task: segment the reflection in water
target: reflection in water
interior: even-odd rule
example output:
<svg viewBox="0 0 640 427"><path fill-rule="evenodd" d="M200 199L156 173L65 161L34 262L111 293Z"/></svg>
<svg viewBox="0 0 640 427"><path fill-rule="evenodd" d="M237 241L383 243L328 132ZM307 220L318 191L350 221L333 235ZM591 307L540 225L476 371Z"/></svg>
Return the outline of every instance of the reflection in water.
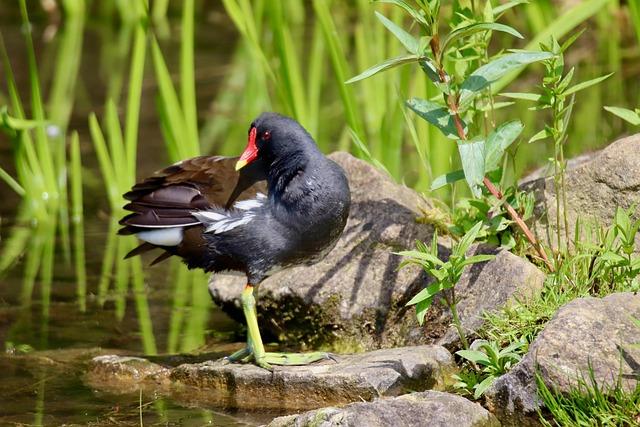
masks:
<svg viewBox="0 0 640 427"><path fill-rule="evenodd" d="M26 193L11 228L3 227L0 268L4 283L0 290L0 338L8 352L26 355L0 356L0 369L6 365L8 376L0 388L0 396L12 405L0 405L0 423L15 422L43 425L67 422L84 423L101 418L125 422L136 421L143 414L146 422L165 423L192 419L195 426L208 422L224 425L236 425L234 419L209 411L180 409L170 402L135 392L135 396L97 396L82 383L83 361L66 373L55 363L43 362L45 355L27 359L31 351L55 348L102 347L149 354L193 351L205 345L208 330L227 331L227 338L235 334L237 325L218 312L210 320L212 307L206 288L207 276L202 272L189 271L176 260L146 271L140 257L125 261L123 256L137 245L134 236L117 237L117 219L122 216L120 195L136 181L135 141L138 137L138 118L128 114L121 129L117 107L123 87L128 88L128 107L138 111L143 98L124 84L128 69L126 60L130 52L144 61L144 35L140 25L103 26L100 33L104 36L102 69L107 81L106 124L106 152L115 162L109 165L114 173L113 187L109 191L113 215L106 221L94 222L92 210L84 218L83 193L81 153L86 151L86 139L81 146L76 134L68 140L67 129L74 107L84 38L84 13L68 18L57 34L53 58L48 58L54 65L46 111L46 120L56 125L47 133L39 123L33 131L9 129L14 147L26 147L32 150L15 157L19 183ZM91 204L100 203L104 195L96 184L86 200ZM51 160L50 179L43 181L41 170ZM82 407L82 413L72 416L65 413L67 407ZM135 71L142 83L142 67ZM85 236L85 219L90 225ZM14 109L23 110L17 103ZM70 191L67 195L67 178Z"/></svg>
<svg viewBox="0 0 640 427"><path fill-rule="evenodd" d="M122 256L136 245L134 237L114 238L118 226L115 217L106 222L90 223L87 239L92 242L87 254L88 279L86 296L77 295L75 266L65 263L60 250L60 240L56 230L56 221L41 222L34 227L21 223L11 226L5 243L15 262L3 258L3 262L14 267L4 271L5 286L0 298L10 302L13 294L17 296L15 308L6 307L10 323L5 331L0 331L6 347L14 352L27 351L26 356L13 356L1 363L21 363L21 357L29 357L29 349L42 350L73 346L118 348L151 354L193 351L204 346L209 328L225 330L232 334L237 326L216 312L213 325L209 320L212 307L206 286L207 278L204 273L188 271L176 260L146 271L140 258L125 261ZM9 399L28 399L31 403L32 419L19 421L39 425L51 423L51 415L59 412L59 397L51 394L61 392L73 400L78 393L78 387L91 395L78 378L81 372L60 378L59 368L45 363L35 363L27 377L24 372L15 372L18 377L13 379L34 393L14 395ZM177 407L172 403L147 397L143 403L145 419L166 422L175 420ZM221 415L208 412L179 410L180 417L196 417L199 421L220 420ZM102 396L103 412L94 409L93 416L102 416L110 405L124 397ZM135 400L125 402L129 412L117 415L133 419ZM0 420L14 420L9 408L0 410ZM77 301L85 296L88 308L83 314ZM74 422L85 422L85 418L79 415ZM7 397L4 389L0 386L0 395ZM97 233L96 226L105 228Z"/></svg>

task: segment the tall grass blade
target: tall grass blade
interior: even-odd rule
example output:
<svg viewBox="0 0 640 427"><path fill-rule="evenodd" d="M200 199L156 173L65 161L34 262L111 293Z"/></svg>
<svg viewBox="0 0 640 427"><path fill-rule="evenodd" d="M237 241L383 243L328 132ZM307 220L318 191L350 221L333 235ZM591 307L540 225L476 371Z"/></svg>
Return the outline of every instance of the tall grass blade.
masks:
<svg viewBox="0 0 640 427"><path fill-rule="evenodd" d="M330 1L318 0L313 0L312 4L318 20L321 26L333 69L336 83L338 87L344 110L347 124L361 140L364 138L364 130L363 121L357 109L355 97L350 87L344 83L347 79L350 73L345 54L337 35L338 31L331 16L330 7Z"/></svg>
<svg viewBox="0 0 640 427"><path fill-rule="evenodd" d="M71 212L71 221L73 225L74 233L74 253L75 269L77 285L77 295L80 311L83 312L86 310L86 295L87 289L84 232L83 198L82 189L82 170L80 148L78 133L74 132L71 137L71 141L70 148L71 152L70 157L71 169L70 173L71 189L71 199L72 203Z"/></svg>
<svg viewBox="0 0 640 427"><path fill-rule="evenodd" d="M129 81L124 140L127 158L127 173L131 181L135 181L137 143L140 106L142 94L142 86L144 73L146 46L146 33L143 22L139 22L134 31L134 37L130 68Z"/></svg>
<svg viewBox="0 0 640 427"><path fill-rule="evenodd" d="M183 5L182 23L181 34L180 79L181 102L185 120L187 135L187 141L191 151L195 156L199 154L197 111L195 84L194 61L194 0L184 0Z"/></svg>

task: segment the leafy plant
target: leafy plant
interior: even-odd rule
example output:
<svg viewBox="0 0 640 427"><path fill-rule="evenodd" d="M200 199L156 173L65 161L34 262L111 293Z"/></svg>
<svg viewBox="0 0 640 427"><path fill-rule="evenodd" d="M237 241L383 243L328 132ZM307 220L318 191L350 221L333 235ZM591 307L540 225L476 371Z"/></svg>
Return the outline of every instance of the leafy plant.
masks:
<svg viewBox="0 0 640 427"><path fill-rule="evenodd" d="M483 197L475 199L461 199L453 209L452 224L449 229L452 234L462 236L472 228L479 220L483 224L477 236L477 240L509 249L513 249L517 243L513 230L515 223L509 216L504 205L504 201L508 202L516 210L525 222L532 217L535 200L533 194L519 191L514 187L509 187L505 192L503 202L488 192L483 192Z"/></svg>
<svg viewBox="0 0 640 427"><path fill-rule="evenodd" d="M640 257L634 254L636 248L635 239L640 227L640 220L632 221L630 214L633 209L625 210L618 207L611 227L601 233L601 243L597 246L590 244L582 244L585 250L592 250L588 279L594 288L599 289L605 286L612 290L616 286L622 285L637 291L639 286L640 262Z"/></svg>
<svg viewBox="0 0 640 427"><path fill-rule="evenodd" d="M554 186L556 193L556 215L557 247L561 248L563 244L561 236L564 229L565 235L564 242L568 244L570 231L568 221L565 178L567 165L564 149L568 137L567 132L576 93L601 82L613 74L609 74L571 85L576 69L572 68L564 75L564 53L582 33L580 32L570 37L561 46L553 36L549 43L541 43L541 50L552 55L543 61L545 68L545 76L543 80L541 94L525 93L508 93L502 94L509 98L536 101L535 110L551 110L551 122L529 139L529 143L549 138L553 141L554 153L553 161L554 177Z"/></svg>
<svg viewBox="0 0 640 427"><path fill-rule="evenodd" d="M521 355L526 351L527 343L523 340L519 340L510 344L506 348L501 348L497 341L475 340L469 350L460 350L455 353L469 363L463 371L467 374L455 375L453 377L457 382L454 387L465 392L473 395L474 399L480 398L486 390L497 378L507 372L517 363L521 360Z"/></svg>
<svg viewBox="0 0 640 427"><path fill-rule="evenodd" d="M480 221L470 230L452 247L451 254L446 262L438 258L438 242L437 233L434 234L430 247L421 242L416 243L416 250L399 252L398 255L405 257L400 266L401 268L410 264L419 265L426 272L434 278L434 282L430 284L413 297L406 305L416 305L416 313L419 323L423 324L425 316L436 295L441 293L447 307L451 310L453 322L465 349L469 348L468 342L460 321L457 310L457 301L455 293L455 286L458 282L466 266L476 263L484 262L493 259L495 255L483 254L475 255L467 257L466 253L471 245L475 240L482 226Z"/></svg>
<svg viewBox="0 0 640 427"><path fill-rule="evenodd" d="M439 130L446 137L456 142L463 170L454 171L437 178L432 182L432 190L464 178L474 196L480 197L482 185L498 199L503 200L503 196L486 174L499 168L505 151L519 136L524 126L518 119L495 126L489 114L484 115L485 106L492 112L495 107L491 93L491 85L509 73L525 65L550 59L554 53L531 51L516 51L491 57L486 53L490 34L494 31L504 32L517 37L522 37L516 30L508 26L494 22L499 15L493 10L490 2L486 2L482 12L463 8L458 11L453 30L446 35L439 34L440 0L415 0L412 5L404 1L389 1L407 12L420 30L420 37L416 38L399 27L383 20L383 24L401 41L408 54L391 59L372 67L351 79L347 83L357 82L394 67L416 62L440 93L441 100L412 98L407 101L406 105L419 116ZM553 270L545 252L538 244L536 239L511 205L505 203L506 210L521 229L549 268ZM459 55L469 49L475 54Z"/></svg>

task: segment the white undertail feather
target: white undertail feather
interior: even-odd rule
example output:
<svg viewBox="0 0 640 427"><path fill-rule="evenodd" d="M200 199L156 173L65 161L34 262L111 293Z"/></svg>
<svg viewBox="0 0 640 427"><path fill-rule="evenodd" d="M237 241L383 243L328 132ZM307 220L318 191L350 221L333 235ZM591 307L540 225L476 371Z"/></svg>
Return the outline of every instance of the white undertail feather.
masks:
<svg viewBox="0 0 640 427"><path fill-rule="evenodd" d="M183 236L183 227L171 227L167 228L160 228L136 233L136 235L139 239L158 246L177 246L182 242Z"/></svg>

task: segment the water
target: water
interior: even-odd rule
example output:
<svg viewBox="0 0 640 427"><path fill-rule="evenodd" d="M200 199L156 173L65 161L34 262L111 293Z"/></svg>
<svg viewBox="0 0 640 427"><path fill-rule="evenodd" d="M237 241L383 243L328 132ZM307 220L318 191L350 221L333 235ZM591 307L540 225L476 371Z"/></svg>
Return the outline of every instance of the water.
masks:
<svg viewBox="0 0 640 427"><path fill-rule="evenodd" d="M241 340L241 326L227 317L211 303L206 290L206 274L199 275L194 283L180 284L176 279L176 263L166 262L145 271L144 292L134 292L127 276L119 283L117 268L105 275L103 270L110 240L114 244L112 258L118 260L116 226L109 216L107 202L89 138L86 119L90 111L101 111L107 88L105 76L99 72L103 45L100 36L118 37L118 33L109 28L112 23L89 20L86 26L75 103L70 119L70 128L80 130L83 167L87 169L84 193L87 284L84 313L78 301L76 273L71 260L66 258L59 238L52 235L44 223L38 228L27 227L15 219L20 200L6 185L0 185L0 215L2 219L0 230L4 256L11 241L25 243L25 247L17 261L0 279L0 350L7 350L0 357L0 424L58 425L63 424L94 425L139 425L141 415L145 425L216 425L227 426L254 425L270 421L274 414L245 413L223 408L211 409L186 408L161 397L141 395L136 391L126 394L110 394L90 389L83 380L86 360L95 354L115 352L129 354L205 351L214 352L213 357L221 357L235 347L229 344ZM220 19L220 5L207 9L207 14L199 19L199 25L216 25L216 31L198 32L196 47L196 67L199 109L205 110L215 95L235 40L235 33L230 23ZM143 177L167 164L155 110L154 87L149 83L143 89L140 128L141 149L138 155L138 174ZM0 2L0 26L21 93L27 98L28 88L24 42L17 6ZM43 88L49 88L57 38L45 42L48 33L56 30L56 16L46 17L32 13L33 27ZM12 172L12 156L5 136L0 136L0 165ZM165 43L170 63L175 62L178 49L169 38ZM51 272L47 269L48 243L53 248ZM41 10L34 3L29 11Z"/></svg>

